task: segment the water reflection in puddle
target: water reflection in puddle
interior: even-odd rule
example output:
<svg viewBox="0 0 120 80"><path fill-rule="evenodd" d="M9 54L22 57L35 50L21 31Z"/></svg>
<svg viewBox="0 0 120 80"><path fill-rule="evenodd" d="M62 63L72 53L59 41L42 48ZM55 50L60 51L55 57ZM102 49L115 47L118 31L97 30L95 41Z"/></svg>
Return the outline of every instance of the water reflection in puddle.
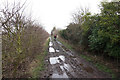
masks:
<svg viewBox="0 0 120 80"><path fill-rule="evenodd" d="M54 48L53 47L49 47L49 52L55 52Z"/></svg>
<svg viewBox="0 0 120 80"><path fill-rule="evenodd" d="M56 50L56 52L59 52L59 50Z"/></svg>
<svg viewBox="0 0 120 80"><path fill-rule="evenodd" d="M68 78L67 74L64 72L64 73L60 75L61 74L55 73L52 74L52 78Z"/></svg>
<svg viewBox="0 0 120 80"><path fill-rule="evenodd" d="M72 70L71 69L71 68L69 64L64 63L64 68L68 71Z"/></svg>
<svg viewBox="0 0 120 80"><path fill-rule="evenodd" d="M69 78L64 69L63 66L60 66L60 67L62 71L62 73L59 73L55 70L53 74L52 73L52 78Z"/></svg>
<svg viewBox="0 0 120 80"><path fill-rule="evenodd" d="M49 46L53 46L53 43L51 42L49 42Z"/></svg>
<svg viewBox="0 0 120 80"><path fill-rule="evenodd" d="M64 63L65 59L65 56L61 55L59 57Z"/></svg>
<svg viewBox="0 0 120 80"><path fill-rule="evenodd" d="M64 71L64 67L62 66L60 66L61 70Z"/></svg>
<svg viewBox="0 0 120 80"><path fill-rule="evenodd" d="M69 51L66 52L66 53L71 56L73 56L73 54Z"/></svg>
<svg viewBox="0 0 120 80"><path fill-rule="evenodd" d="M73 70L71 66L71 65L65 63L65 56L61 55L57 57L51 57L49 58L50 64L54 65L55 64L59 65L60 69L61 69L62 73L59 74L58 72L54 72L57 70L54 71L51 77L54 78L69 78L66 72L67 71L68 73L69 71L71 75L75 76L76 75ZM63 64L60 64L60 65L56 63L61 63L62 60Z"/></svg>
<svg viewBox="0 0 120 80"><path fill-rule="evenodd" d="M51 57L49 61L50 61L50 64L54 64L59 63L58 57Z"/></svg>
<svg viewBox="0 0 120 80"><path fill-rule="evenodd" d="M62 43L61 44L58 40L57 43L61 45Z"/></svg>
<svg viewBox="0 0 120 80"><path fill-rule="evenodd" d="M60 63L60 59L59 61L60 58L64 63L65 59L65 56L61 55L58 57L51 57L49 58L50 64L53 64Z"/></svg>
<svg viewBox="0 0 120 80"><path fill-rule="evenodd" d="M64 66L64 70L65 69L69 72L71 73L69 74L73 74L71 75L76 76L76 74L74 72L72 67L68 64L64 63L63 68Z"/></svg>
<svg viewBox="0 0 120 80"><path fill-rule="evenodd" d="M73 71L73 70L69 64L64 63L64 65L60 66L60 68L62 71L62 72L66 73L65 69L73 75L75 75Z"/></svg>

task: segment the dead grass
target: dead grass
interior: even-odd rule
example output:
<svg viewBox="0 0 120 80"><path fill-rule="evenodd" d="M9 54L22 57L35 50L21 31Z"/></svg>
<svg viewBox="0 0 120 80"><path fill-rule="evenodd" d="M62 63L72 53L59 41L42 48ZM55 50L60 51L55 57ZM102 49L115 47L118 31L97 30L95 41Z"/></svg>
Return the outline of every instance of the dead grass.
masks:
<svg viewBox="0 0 120 80"><path fill-rule="evenodd" d="M43 48L45 41L48 37L48 33L42 28L38 26L39 27L34 27L34 25L31 27L26 28L26 30L24 32L23 36L21 36L22 41L21 50L22 48L22 53L20 55L16 54L16 49L14 47L16 46L12 46L10 47L11 44L13 44L13 45L17 43L15 43L10 41L5 37L3 37L4 40L6 38L7 41L3 40L2 46L3 48L3 55L2 60L3 66L2 71L3 69L3 77L6 78L26 78L31 77L31 74L28 72L32 72L30 71L29 70L31 66L31 69L35 66L39 63L40 63L39 61L35 59L37 57L35 56L41 55L40 58L41 58L43 50ZM29 68L28 65L30 64L31 64ZM5 36L4 34L3 36ZM32 65L31 63L32 61ZM33 65L34 63L34 66Z"/></svg>
<svg viewBox="0 0 120 80"><path fill-rule="evenodd" d="M49 38L48 37L43 45L43 47L44 47L42 52L40 53L42 54L37 55L35 59L35 60L32 61L29 65L29 72L33 78L39 78L40 76L40 72L44 70L45 69L44 66L44 59L47 53L48 43L49 42Z"/></svg>

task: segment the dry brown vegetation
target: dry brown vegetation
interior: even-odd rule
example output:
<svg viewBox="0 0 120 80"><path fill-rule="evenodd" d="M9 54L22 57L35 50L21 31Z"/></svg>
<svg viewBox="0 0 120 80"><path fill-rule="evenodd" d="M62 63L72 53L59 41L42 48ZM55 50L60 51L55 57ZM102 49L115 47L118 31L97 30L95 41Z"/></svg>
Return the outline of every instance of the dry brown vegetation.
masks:
<svg viewBox="0 0 120 80"><path fill-rule="evenodd" d="M35 57L43 51L43 45L48 37L49 36L47 32L43 29L41 25L36 23L30 19L26 18L27 17L23 15L24 11L24 3L21 7L20 3L16 4L15 5L15 2L13 6L10 6L7 4L4 9L1 9L0 16L0 22L2 25L3 30L2 31L3 35L2 33L2 63L3 69L2 67L3 77L6 78L25 78L30 77L29 73L27 72L29 68L27 68L31 61L33 61Z"/></svg>

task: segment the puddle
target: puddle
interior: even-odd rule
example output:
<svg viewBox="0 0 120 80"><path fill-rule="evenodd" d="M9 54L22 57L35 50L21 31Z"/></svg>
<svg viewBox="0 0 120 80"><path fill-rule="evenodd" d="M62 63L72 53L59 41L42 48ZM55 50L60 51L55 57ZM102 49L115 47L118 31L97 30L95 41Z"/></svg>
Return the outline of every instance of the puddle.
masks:
<svg viewBox="0 0 120 80"><path fill-rule="evenodd" d="M61 74L55 73L52 74L52 78L69 78L65 72L64 73L60 75Z"/></svg>
<svg viewBox="0 0 120 80"><path fill-rule="evenodd" d="M54 48L53 47L49 47L49 52L55 52Z"/></svg>
<svg viewBox="0 0 120 80"><path fill-rule="evenodd" d="M57 43L61 45L63 44L58 41L57 42Z"/></svg>
<svg viewBox="0 0 120 80"><path fill-rule="evenodd" d="M54 64L59 63L58 57L52 57L49 59L50 63L50 64Z"/></svg>
<svg viewBox="0 0 120 80"><path fill-rule="evenodd" d="M64 63L65 61L65 56L61 55L58 57L51 57L49 58L50 64L53 64L60 63L60 61L61 59ZM60 60L59 61L59 59L60 59Z"/></svg>
<svg viewBox="0 0 120 80"><path fill-rule="evenodd" d="M54 73L52 74L52 78L69 78L65 71L63 66L60 66L61 70L62 70L62 74Z"/></svg>
<svg viewBox="0 0 120 80"><path fill-rule="evenodd" d="M59 57L64 63L65 59L65 56L61 55Z"/></svg>
<svg viewBox="0 0 120 80"><path fill-rule="evenodd" d="M76 75L73 70L71 66L68 64L64 63L64 65L59 67L62 69L60 70L65 71L64 69L66 69L71 75L76 76Z"/></svg>
<svg viewBox="0 0 120 80"><path fill-rule="evenodd" d="M66 52L66 53L71 56L73 56L73 54L69 51Z"/></svg>
<svg viewBox="0 0 120 80"><path fill-rule="evenodd" d="M64 63L64 67L67 71L71 72L72 70L71 66L68 64Z"/></svg>
<svg viewBox="0 0 120 80"><path fill-rule="evenodd" d="M57 70L54 71L51 77L52 78L69 78L66 72L66 71L70 73L71 75L76 76L76 75L73 70L71 66L70 65L65 63L65 56L61 55L56 57L51 57L49 58L50 64L52 64L54 66L53 64L61 63L61 61L64 62L63 64L59 66L62 72L63 73L59 73L55 71Z"/></svg>
<svg viewBox="0 0 120 80"><path fill-rule="evenodd" d="M49 46L53 46L53 43L51 42L49 42Z"/></svg>
<svg viewBox="0 0 120 80"><path fill-rule="evenodd" d="M56 50L56 52L59 52L59 50Z"/></svg>
<svg viewBox="0 0 120 80"><path fill-rule="evenodd" d="M61 70L64 71L64 67L62 66L60 66Z"/></svg>

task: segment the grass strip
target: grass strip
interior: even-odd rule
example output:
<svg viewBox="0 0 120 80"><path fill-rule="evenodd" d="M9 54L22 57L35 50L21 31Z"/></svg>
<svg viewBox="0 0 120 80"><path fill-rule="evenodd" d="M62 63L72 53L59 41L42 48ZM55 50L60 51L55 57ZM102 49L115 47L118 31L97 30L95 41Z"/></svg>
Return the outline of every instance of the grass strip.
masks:
<svg viewBox="0 0 120 80"><path fill-rule="evenodd" d="M44 48L43 53L42 53L36 57L37 65L33 70L33 74L32 72L33 78L37 78L40 77L40 71L43 71L45 69L44 64L44 59L48 52L49 51L47 51L50 39L48 39L44 46Z"/></svg>
<svg viewBox="0 0 120 80"><path fill-rule="evenodd" d="M67 43L69 42L65 42L65 41L61 39L57 39L58 41L62 43L65 47L71 50L73 50L72 45L70 44Z"/></svg>

